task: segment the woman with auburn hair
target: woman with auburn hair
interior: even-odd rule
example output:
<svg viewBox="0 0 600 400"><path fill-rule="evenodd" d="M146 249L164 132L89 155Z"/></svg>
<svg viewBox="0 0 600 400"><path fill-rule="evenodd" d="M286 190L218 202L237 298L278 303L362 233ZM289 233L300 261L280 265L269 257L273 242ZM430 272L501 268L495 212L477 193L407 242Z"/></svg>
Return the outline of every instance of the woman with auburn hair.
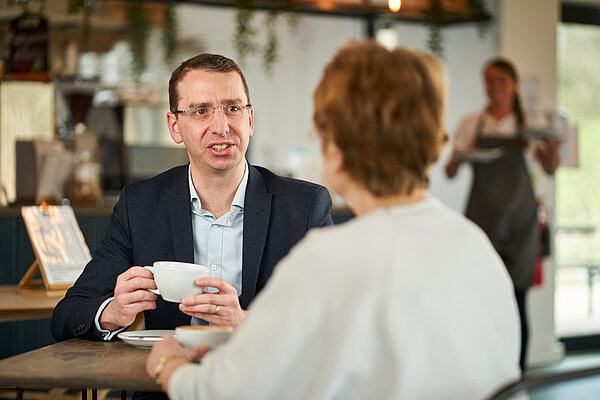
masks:
<svg viewBox="0 0 600 400"><path fill-rule="evenodd" d="M528 128L543 126L545 122L540 115L532 114L526 115L522 107L519 92L519 81L516 68L507 59L497 58L488 62L484 67L483 74L488 103L483 110L471 114L462 119L455 134L453 153L446 166L446 175L451 178L455 176L462 161L470 152L490 148L499 155L495 158L471 161L473 168L473 180L465 215L487 233L506 266L512 279L521 320L521 339L520 368L525 371L528 336L528 327L526 313L526 295L533 282L535 260L540 248L537 202L530 175L530 166L537 161L547 174L552 175L560 163L559 148L562 141L557 139L549 139L528 143L526 132Z"/></svg>
<svg viewBox="0 0 600 400"><path fill-rule="evenodd" d="M314 96L315 107L314 120L321 142L325 174L333 190L342 195L356 215L355 219L336 227L313 230L279 264L273 277L251 306L246 323L235 332L228 343L205 355L199 365L187 362L204 354L207 348L184 349L171 337L155 345L148 359L148 372L161 359L180 358L165 365L159 377L171 398L250 399L471 399L484 398L502 385L518 377L518 317L509 276L485 234L462 216L446 207L427 192L429 167L435 162L446 137L443 130L445 79L441 65L432 56L405 49L387 50L374 42L353 42L339 50L326 68Z"/></svg>

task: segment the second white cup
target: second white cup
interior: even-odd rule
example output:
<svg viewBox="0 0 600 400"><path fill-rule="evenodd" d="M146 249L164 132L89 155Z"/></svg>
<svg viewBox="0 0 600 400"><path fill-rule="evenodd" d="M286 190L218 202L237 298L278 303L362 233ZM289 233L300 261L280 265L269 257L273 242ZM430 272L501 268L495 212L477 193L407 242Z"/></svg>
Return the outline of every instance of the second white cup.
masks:
<svg viewBox="0 0 600 400"><path fill-rule="evenodd" d="M190 347L195 347L199 345L209 345L213 349L227 341L233 332L233 328L225 326L205 325L199 325L197 326L180 326L176 328L176 338L183 346Z"/></svg>

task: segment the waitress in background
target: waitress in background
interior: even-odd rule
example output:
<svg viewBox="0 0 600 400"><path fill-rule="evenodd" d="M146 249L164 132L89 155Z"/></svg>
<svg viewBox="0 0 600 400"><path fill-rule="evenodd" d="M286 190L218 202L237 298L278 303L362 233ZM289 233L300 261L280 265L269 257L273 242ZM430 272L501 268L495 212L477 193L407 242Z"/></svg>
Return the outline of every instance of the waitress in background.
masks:
<svg viewBox="0 0 600 400"><path fill-rule="evenodd" d="M524 135L526 127L538 125L540 121L527 120L522 108L518 92L518 78L516 70L508 60L497 58L487 63L484 69L484 79L488 103L484 110L468 115L461 121L454 137L453 154L445 168L447 176L451 178L455 176L464 154L468 154L471 150L498 148L497 157L480 162L473 162L473 181L465 215L482 228L487 234L506 265L513 282L521 320L521 347L520 366L524 371L528 336L525 299L527 291L532 285L535 261L540 245L537 212L537 204L531 180L529 165L533 162L539 162L546 173L552 175L558 167L560 140L545 140L535 144L529 144Z"/></svg>

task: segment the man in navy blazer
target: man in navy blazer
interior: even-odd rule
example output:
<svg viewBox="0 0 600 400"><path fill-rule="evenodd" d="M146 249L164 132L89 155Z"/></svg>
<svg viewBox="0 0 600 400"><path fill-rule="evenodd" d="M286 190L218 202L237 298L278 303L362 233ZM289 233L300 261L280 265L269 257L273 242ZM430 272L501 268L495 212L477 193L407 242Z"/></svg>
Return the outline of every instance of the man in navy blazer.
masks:
<svg viewBox="0 0 600 400"><path fill-rule="evenodd" d="M225 57L211 54L202 54L184 62L173 72L169 85L170 110L167 114L167 124L174 142L185 144L190 160L190 165L176 167L148 180L135 183L124 188L111 216L109 227L101 245L74 285L56 307L52 319L52 334L59 341L74 337L109 341L120 331L132 324L138 312L144 312L146 329L172 329L180 325L212 323L236 327L244 322L248 305L265 285L277 262L312 228L331 224L331 199L327 190L319 185L278 176L263 168L250 165L244 157L254 129L254 111L250 104L248 88L243 74L235 62ZM181 304L167 302L148 290L156 287L151 272L142 267L157 261L168 260L199 263L207 255L205 238L211 228L223 229L225 237L220 251L227 259L222 264L228 276L236 276L237 283L214 277L196 279L197 286L216 288L215 292L202 294L184 299ZM241 254L234 256L236 248L241 248Z"/></svg>

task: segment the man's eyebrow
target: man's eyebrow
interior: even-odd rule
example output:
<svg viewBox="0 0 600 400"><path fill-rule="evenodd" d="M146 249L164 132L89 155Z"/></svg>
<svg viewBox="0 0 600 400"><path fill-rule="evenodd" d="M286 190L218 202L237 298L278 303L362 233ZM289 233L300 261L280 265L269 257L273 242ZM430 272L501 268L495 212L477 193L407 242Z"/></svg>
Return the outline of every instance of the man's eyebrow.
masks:
<svg viewBox="0 0 600 400"><path fill-rule="evenodd" d="M201 107L205 107L212 106L212 104L208 102L203 102L199 103L191 103L188 108L189 110L193 110Z"/></svg>
<svg viewBox="0 0 600 400"><path fill-rule="evenodd" d="M236 98L234 99L227 99L222 101L222 104L242 104L243 102L241 98Z"/></svg>
<svg viewBox="0 0 600 400"><path fill-rule="evenodd" d="M193 103L189 105L189 109L192 110L202 107L211 107L215 105L209 102L201 102L199 103ZM241 98L235 98L233 99L227 99L221 100L220 105L242 104L243 102Z"/></svg>

